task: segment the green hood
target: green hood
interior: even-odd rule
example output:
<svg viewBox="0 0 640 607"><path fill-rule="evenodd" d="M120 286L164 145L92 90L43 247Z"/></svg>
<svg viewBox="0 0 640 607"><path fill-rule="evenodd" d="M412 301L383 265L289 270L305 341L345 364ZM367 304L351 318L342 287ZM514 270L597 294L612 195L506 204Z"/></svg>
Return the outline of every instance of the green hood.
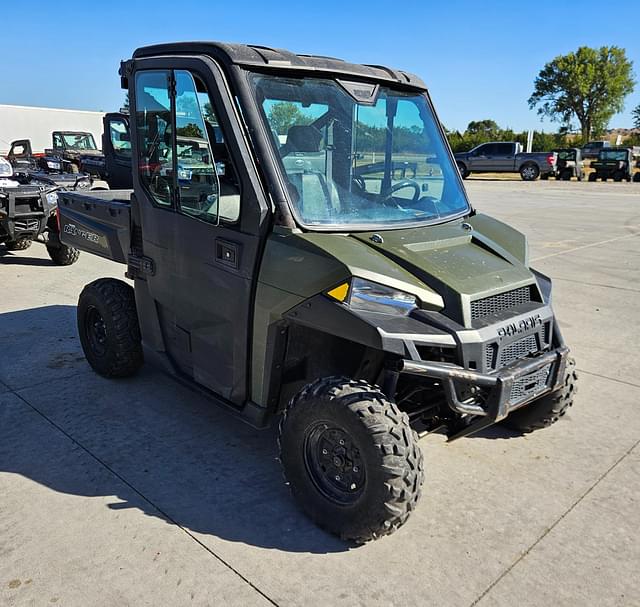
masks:
<svg viewBox="0 0 640 607"><path fill-rule="evenodd" d="M526 266L526 242L523 235L488 216L476 216L465 222L453 222L448 224L423 228L381 232L382 243L377 242L373 232L353 234L352 237L390 258L410 273L441 294L443 287L458 294L479 298L534 282L533 275Z"/></svg>
<svg viewBox="0 0 640 607"><path fill-rule="evenodd" d="M504 224L485 215L477 215L464 222L458 221L436 226L379 232L381 243L374 232L345 234L312 232L306 233L275 233L269 238L260 273L260 282L303 298L307 298L327 290L352 276L357 276L417 295L425 309L442 310L453 319L462 322L462 300L476 299L534 283L535 278L527 266L527 249L525 236Z"/></svg>

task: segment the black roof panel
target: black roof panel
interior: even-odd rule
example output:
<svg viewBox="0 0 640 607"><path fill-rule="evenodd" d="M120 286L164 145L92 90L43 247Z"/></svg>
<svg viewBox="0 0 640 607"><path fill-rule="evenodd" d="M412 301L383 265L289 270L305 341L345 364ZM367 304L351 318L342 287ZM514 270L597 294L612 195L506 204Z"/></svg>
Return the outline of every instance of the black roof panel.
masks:
<svg viewBox="0 0 640 607"><path fill-rule="evenodd" d="M425 90L426 84L418 77L412 74L382 66L355 64L331 57L296 54L286 50L256 45L249 45L208 41L187 42L165 43L138 48L133 55L133 59L154 56L182 54L201 54L210 55L224 64L233 64L250 67L281 69L290 69L296 71L320 72L342 76L346 75L379 81L387 81Z"/></svg>

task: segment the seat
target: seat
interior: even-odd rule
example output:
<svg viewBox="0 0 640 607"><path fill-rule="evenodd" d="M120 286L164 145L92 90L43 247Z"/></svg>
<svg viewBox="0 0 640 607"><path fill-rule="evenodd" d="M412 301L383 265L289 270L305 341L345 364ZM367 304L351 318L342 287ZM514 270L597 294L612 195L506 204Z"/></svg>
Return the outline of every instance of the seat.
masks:
<svg viewBox="0 0 640 607"><path fill-rule="evenodd" d="M340 202L337 190L332 180L327 178L327 151L321 149L322 133L312 125L292 125L288 130L286 143L279 149L286 173L299 196L299 203L298 207L306 223L321 223L330 219L333 214L339 210Z"/></svg>

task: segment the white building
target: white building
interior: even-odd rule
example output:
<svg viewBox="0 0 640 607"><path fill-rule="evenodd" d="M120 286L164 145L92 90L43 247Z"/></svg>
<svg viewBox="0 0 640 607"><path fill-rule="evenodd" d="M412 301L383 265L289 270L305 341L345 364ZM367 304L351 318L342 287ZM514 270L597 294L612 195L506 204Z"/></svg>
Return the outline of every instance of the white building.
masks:
<svg viewBox="0 0 640 607"><path fill-rule="evenodd" d="M102 120L104 112L74 110L10 105L0 104L0 155L7 155L11 142L17 139L30 139L34 152L42 152L46 148L52 148L51 132L63 130L89 132L93 134L97 147L101 148Z"/></svg>

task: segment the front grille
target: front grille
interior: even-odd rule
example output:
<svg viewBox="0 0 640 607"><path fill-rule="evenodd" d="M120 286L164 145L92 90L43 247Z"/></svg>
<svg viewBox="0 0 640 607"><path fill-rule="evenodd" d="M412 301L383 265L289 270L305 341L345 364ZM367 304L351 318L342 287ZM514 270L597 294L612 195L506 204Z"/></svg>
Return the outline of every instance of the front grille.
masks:
<svg viewBox="0 0 640 607"><path fill-rule="evenodd" d="M473 320L486 317L504 310L509 310L523 304L531 302L531 286L526 286L510 291L471 302L471 319Z"/></svg>
<svg viewBox="0 0 640 607"><path fill-rule="evenodd" d="M544 390L547 386L551 368L550 364L535 372L514 380L510 393L509 401L511 405L515 405L536 394Z"/></svg>
<svg viewBox="0 0 640 607"><path fill-rule="evenodd" d="M499 366L502 367L509 365L515 361L520 359L539 350L538 342L535 335L530 335L524 338L503 347L500 352L499 359Z"/></svg>
<svg viewBox="0 0 640 607"><path fill-rule="evenodd" d="M14 227L15 231L23 232L26 231L30 232L37 231L41 222L37 219L24 219L20 220L14 220Z"/></svg>

